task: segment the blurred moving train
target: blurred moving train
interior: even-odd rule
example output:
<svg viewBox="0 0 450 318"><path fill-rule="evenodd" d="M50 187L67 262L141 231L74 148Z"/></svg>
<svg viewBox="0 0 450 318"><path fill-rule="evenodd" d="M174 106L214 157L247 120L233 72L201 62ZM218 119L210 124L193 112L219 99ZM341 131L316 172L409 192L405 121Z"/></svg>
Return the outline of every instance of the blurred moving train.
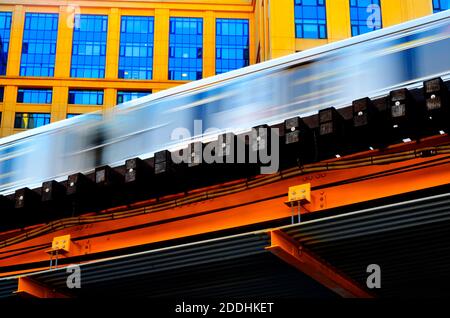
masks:
<svg viewBox="0 0 450 318"><path fill-rule="evenodd" d="M187 84L120 105L108 112L87 114L0 139L0 194L9 194L20 188L40 186L44 181L53 180L59 181L73 173L80 172L87 173L102 165L116 166L133 157L148 158L158 151L166 149L180 149L193 140L208 140L226 132L241 133L257 125L278 123L293 116L308 116L324 108L333 106L338 108L350 105L353 100L365 97L375 98L387 94L391 90L402 87L418 87L425 80L439 76L448 79L450 72L450 10L441 13L321 47ZM172 137L175 128L186 128L190 133L190 138L182 140ZM193 125L195 120L202 120L202 131L197 131Z"/></svg>

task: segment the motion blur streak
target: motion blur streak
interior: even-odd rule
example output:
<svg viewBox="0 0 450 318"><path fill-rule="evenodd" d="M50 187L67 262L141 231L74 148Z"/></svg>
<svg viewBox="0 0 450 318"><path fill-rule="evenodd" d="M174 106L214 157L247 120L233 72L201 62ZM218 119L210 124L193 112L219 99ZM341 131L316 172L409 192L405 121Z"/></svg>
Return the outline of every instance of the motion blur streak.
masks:
<svg viewBox="0 0 450 318"><path fill-rule="evenodd" d="M323 108L333 106L337 108L350 105L353 100L367 96L373 97L388 93L391 89L421 82L426 79L450 75L450 10L435 15L343 41L199 81L139 99L119 106L109 113L94 113L81 116L2 139L0 143L0 193L6 194L25 186L38 186L44 181L61 178L75 172L89 172L99 165L119 165L127 158L138 157L145 158L160 150L180 148L190 140L170 140L172 130L180 127L188 129L195 140L212 136L194 135L194 120L201 120L204 129L215 128L222 132L239 132L261 124L273 124L294 116L308 116Z"/></svg>

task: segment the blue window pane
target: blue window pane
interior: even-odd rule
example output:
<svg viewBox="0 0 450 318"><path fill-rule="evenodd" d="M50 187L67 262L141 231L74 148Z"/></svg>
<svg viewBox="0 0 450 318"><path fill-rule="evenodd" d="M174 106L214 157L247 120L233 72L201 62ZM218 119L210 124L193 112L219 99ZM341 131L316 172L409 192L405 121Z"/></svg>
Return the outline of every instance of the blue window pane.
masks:
<svg viewBox="0 0 450 318"><path fill-rule="evenodd" d="M0 12L0 75L5 75L6 71L8 55L8 51L10 38L11 26L12 16L11 12Z"/></svg>
<svg viewBox="0 0 450 318"><path fill-rule="evenodd" d="M67 119L75 117L81 115L79 114L67 114L66 117Z"/></svg>
<svg viewBox="0 0 450 318"><path fill-rule="evenodd" d="M122 16L121 23L121 30L119 54L119 62L118 77L126 79L152 79L153 63L154 29L154 17L126 16Z"/></svg>
<svg viewBox="0 0 450 318"><path fill-rule="evenodd" d="M197 80L202 78L203 66L202 67L203 51L203 19L199 18L170 18L169 51L169 71L168 78L171 80Z"/></svg>
<svg viewBox="0 0 450 318"><path fill-rule="evenodd" d="M294 9L295 17L295 29L297 38L323 39L327 38L326 6L325 0L295 0L295 5Z"/></svg>
<svg viewBox="0 0 450 318"><path fill-rule="evenodd" d="M142 97L146 96L152 93L150 92L152 91L118 91L117 94L117 104L125 103L126 102Z"/></svg>
<svg viewBox="0 0 450 318"><path fill-rule="evenodd" d="M450 9L450 0L433 0L433 9L434 13L435 13L443 11ZM0 27L1 29L1 25L0 23Z"/></svg>
<svg viewBox="0 0 450 318"><path fill-rule="evenodd" d="M17 103L21 103L42 104L51 104L52 102L52 90L50 89L30 89L20 88L18 89L17 98Z"/></svg>
<svg viewBox="0 0 450 318"><path fill-rule="evenodd" d="M380 0L350 0L350 12L351 24L352 36L355 36L373 31L382 28L382 17L381 13Z"/></svg>
<svg viewBox="0 0 450 318"><path fill-rule="evenodd" d="M15 115L15 119L14 128L23 129L30 129L35 128L46 125L50 123L50 118L51 118L49 113L16 113Z"/></svg>
<svg viewBox="0 0 450 318"><path fill-rule="evenodd" d="M107 27L108 17L101 15L88 15L83 14L79 15L75 15L75 24L73 34L72 56L71 67L71 77L82 78L105 78L105 72L106 51L107 31Z"/></svg>
<svg viewBox="0 0 450 318"><path fill-rule="evenodd" d="M69 90L68 103L68 104L87 105L103 105L103 98L104 92L101 90Z"/></svg>
<svg viewBox="0 0 450 318"><path fill-rule="evenodd" d="M216 74L220 74L249 65L249 24L248 20L240 19L216 19Z"/></svg>
<svg viewBox="0 0 450 318"><path fill-rule="evenodd" d="M25 18L21 59L20 74L22 76L35 76L54 77L55 59L57 38L58 26L58 14L36 13L26 13Z"/></svg>
<svg viewBox="0 0 450 318"><path fill-rule="evenodd" d="M3 102L4 94L4 87L0 87L0 103Z"/></svg>

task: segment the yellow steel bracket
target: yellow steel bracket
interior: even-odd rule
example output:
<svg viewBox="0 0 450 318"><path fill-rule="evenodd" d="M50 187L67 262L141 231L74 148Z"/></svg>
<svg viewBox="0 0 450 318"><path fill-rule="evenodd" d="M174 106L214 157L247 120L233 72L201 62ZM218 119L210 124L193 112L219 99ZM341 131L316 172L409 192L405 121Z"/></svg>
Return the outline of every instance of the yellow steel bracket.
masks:
<svg viewBox="0 0 450 318"><path fill-rule="evenodd" d="M69 235L63 235L65 236L54 237L52 241L52 245L51 249L46 251L46 253L50 255L50 269L52 268L53 264L53 257L55 257L55 268L57 268L58 264L58 256L61 255L65 255L69 253L70 252L71 244L71 236Z"/></svg>
<svg viewBox="0 0 450 318"><path fill-rule="evenodd" d="M304 204L311 203L311 183L304 184L290 187L289 186L288 197L288 201L285 201L285 204L291 208L292 213L291 220L294 225L294 213L295 215L294 207L297 207L298 219L299 224L301 220L301 208Z"/></svg>

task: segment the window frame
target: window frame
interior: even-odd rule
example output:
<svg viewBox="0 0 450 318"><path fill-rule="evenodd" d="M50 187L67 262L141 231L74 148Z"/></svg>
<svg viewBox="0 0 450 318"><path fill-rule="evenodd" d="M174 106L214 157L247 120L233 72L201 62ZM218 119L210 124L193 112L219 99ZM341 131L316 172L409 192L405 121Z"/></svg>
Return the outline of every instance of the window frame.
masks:
<svg viewBox="0 0 450 318"><path fill-rule="evenodd" d="M299 39L314 39L319 40L328 39L328 32L327 9L327 4L326 0L294 0L294 17L295 37ZM305 21L314 20L303 16L307 12L311 10L311 8L315 8L316 13L317 17L315 23L305 23ZM317 26L317 36L314 37L305 35L305 26ZM316 5L305 4L304 5L303 1L316 1ZM323 9L324 15L323 19L318 17L320 13L320 9ZM297 12L300 12L301 9L301 17L297 16ZM301 26L301 34L299 34L299 26ZM302 20L303 22L297 22ZM320 22L323 21L323 23Z"/></svg>

